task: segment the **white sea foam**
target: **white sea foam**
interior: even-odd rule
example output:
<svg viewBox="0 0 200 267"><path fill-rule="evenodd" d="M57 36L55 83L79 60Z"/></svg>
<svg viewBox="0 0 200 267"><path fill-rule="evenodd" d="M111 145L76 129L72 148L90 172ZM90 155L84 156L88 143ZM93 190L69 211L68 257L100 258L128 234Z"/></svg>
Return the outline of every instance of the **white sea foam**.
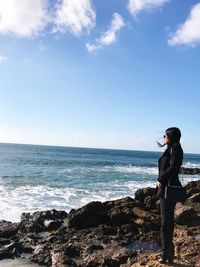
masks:
<svg viewBox="0 0 200 267"><path fill-rule="evenodd" d="M137 189L145 187L155 187L156 180L135 180L129 181L113 179L114 180L102 182L95 182L84 188L54 188L47 186L25 186L13 187L4 185L0 185L0 220L4 219L11 221L20 221L21 212L33 212L39 210L46 210L50 209L65 210L68 212L73 208L78 208L92 201L99 201L103 202L109 200L113 200L128 196L134 197L134 194ZM184 186L187 182L200 179L200 175L183 175L184 180L183 182Z"/></svg>
<svg viewBox="0 0 200 267"><path fill-rule="evenodd" d="M200 168L200 164L188 162L186 162L183 166L187 168Z"/></svg>
<svg viewBox="0 0 200 267"><path fill-rule="evenodd" d="M92 201L100 201L102 202L108 200L120 198L125 194L117 189L119 187L117 183L115 185L115 189L113 186L106 190L106 185L102 183L101 188L103 189L89 189L59 188L53 188L46 186L22 186L15 188L8 187L4 186L0 186L0 220L4 219L10 221L20 221L20 217L23 212L33 212L39 210L55 209L64 210L68 212L73 208L78 208ZM127 195L127 189L126 191L124 187L124 191Z"/></svg>
<svg viewBox="0 0 200 267"><path fill-rule="evenodd" d="M69 168L62 171L61 174L72 174L76 172L80 173L78 174L83 174L95 172L95 173L110 172L116 172L128 174L128 173L143 174L154 175L158 173L158 171L157 167L136 166L130 165L123 166L117 165L116 165L114 166L95 167L89 167L87 168L83 167L79 167Z"/></svg>
<svg viewBox="0 0 200 267"><path fill-rule="evenodd" d="M139 189L145 187L155 187L156 181L156 180L154 181L149 181L144 183L144 181L136 181L138 182L134 181L129 181L126 183L127 187L134 191L134 192Z"/></svg>
<svg viewBox="0 0 200 267"><path fill-rule="evenodd" d="M114 166L112 167L108 166L104 168L111 171L114 171L122 173L130 173L141 174L156 175L158 174L158 170L157 167L153 167L137 166L128 165L126 166Z"/></svg>

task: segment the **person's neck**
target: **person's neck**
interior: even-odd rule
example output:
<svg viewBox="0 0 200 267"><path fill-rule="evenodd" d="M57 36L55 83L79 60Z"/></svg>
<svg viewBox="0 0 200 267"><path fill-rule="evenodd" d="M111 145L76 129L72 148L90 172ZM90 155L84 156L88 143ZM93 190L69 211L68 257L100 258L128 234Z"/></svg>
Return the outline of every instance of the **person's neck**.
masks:
<svg viewBox="0 0 200 267"><path fill-rule="evenodd" d="M181 144L178 142L174 142L169 144L168 143L167 148L168 148L176 144Z"/></svg>

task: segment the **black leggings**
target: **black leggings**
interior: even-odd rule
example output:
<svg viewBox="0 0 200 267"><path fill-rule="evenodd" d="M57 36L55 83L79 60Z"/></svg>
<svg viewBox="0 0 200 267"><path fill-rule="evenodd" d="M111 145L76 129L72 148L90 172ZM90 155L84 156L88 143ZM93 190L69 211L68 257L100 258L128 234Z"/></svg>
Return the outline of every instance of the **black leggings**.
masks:
<svg viewBox="0 0 200 267"><path fill-rule="evenodd" d="M162 249L166 251L166 252L170 252L172 250L173 244L174 223L174 211L176 204L176 202L172 202L168 201L163 198L160 198L161 217L161 241Z"/></svg>

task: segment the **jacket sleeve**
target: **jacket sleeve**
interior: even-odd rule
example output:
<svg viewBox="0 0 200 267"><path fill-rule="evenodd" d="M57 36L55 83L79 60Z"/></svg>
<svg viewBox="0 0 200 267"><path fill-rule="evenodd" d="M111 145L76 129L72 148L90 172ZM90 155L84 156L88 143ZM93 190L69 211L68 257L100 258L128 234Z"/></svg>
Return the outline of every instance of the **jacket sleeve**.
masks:
<svg viewBox="0 0 200 267"><path fill-rule="evenodd" d="M178 173L180 168L181 164L180 154L177 148L177 147L174 146L170 148L170 164L168 168L165 171L161 172L157 180L165 185L167 185L169 181L169 180L174 173Z"/></svg>

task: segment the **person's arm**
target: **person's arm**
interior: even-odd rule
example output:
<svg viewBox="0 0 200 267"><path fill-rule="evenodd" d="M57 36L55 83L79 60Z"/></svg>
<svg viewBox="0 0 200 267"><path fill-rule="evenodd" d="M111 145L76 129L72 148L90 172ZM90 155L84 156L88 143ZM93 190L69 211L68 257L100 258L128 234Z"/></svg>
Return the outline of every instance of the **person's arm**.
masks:
<svg viewBox="0 0 200 267"><path fill-rule="evenodd" d="M168 168L165 171L161 172L157 180L162 184L167 185L171 176L174 172L178 172L180 167L180 155L178 149L175 147L171 147L170 150L170 164Z"/></svg>

